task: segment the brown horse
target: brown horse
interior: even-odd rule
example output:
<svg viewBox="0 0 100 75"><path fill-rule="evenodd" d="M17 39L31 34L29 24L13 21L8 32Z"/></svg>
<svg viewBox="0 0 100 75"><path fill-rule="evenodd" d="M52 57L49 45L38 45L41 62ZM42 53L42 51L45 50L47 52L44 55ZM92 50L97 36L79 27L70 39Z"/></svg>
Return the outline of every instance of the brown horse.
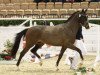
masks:
<svg viewBox="0 0 100 75"><path fill-rule="evenodd" d="M81 50L73 45L75 41L76 35L77 32L80 26L84 26L87 29L89 29L88 19L86 18L88 18L86 14L86 11L88 10L81 10L83 11L78 11L72 14L72 16L64 23L59 25L53 26L35 26L24 30L18 33L16 36L14 45L12 49L12 56L15 57L19 46L20 41L23 35L26 37L26 46L21 53L18 61L16 65L19 66L20 62L22 58L32 46L33 48L32 47L31 52L35 55L40 59L42 58L37 54L37 50L45 44L48 44L54 46L60 46L62 47L57 61L56 64L57 67L59 64L60 59L62 58L63 54L67 48L73 49L73 50L77 51L80 55L80 56L83 61L83 57L81 51Z"/></svg>

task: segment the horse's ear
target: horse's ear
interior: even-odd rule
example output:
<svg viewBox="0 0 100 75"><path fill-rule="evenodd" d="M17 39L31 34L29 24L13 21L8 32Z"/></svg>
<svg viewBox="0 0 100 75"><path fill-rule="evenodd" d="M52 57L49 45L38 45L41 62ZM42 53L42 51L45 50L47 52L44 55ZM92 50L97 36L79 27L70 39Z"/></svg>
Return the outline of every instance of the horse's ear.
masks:
<svg viewBox="0 0 100 75"><path fill-rule="evenodd" d="M86 13L87 11L87 9L82 9L82 12Z"/></svg>
<svg viewBox="0 0 100 75"><path fill-rule="evenodd" d="M84 9L82 9L82 12L84 12Z"/></svg>

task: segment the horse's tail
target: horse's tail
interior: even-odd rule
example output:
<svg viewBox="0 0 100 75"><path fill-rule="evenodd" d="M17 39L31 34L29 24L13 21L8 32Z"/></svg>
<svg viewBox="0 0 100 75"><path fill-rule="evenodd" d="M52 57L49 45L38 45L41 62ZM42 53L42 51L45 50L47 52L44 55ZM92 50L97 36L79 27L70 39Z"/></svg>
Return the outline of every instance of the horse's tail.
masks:
<svg viewBox="0 0 100 75"><path fill-rule="evenodd" d="M11 55L14 59L16 56L16 54L18 50L21 38L23 37L21 36L25 36L28 29L29 28L25 29L18 33L16 35L13 47L11 51Z"/></svg>

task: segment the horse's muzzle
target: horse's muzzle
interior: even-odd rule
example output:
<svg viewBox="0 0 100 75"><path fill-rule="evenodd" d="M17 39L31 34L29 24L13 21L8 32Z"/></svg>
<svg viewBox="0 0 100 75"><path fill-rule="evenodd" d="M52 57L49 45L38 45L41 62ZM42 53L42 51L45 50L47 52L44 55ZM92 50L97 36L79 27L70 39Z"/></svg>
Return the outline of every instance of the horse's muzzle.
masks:
<svg viewBox="0 0 100 75"><path fill-rule="evenodd" d="M90 29L89 23L88 22L83 26L87 29Z"/></svg>

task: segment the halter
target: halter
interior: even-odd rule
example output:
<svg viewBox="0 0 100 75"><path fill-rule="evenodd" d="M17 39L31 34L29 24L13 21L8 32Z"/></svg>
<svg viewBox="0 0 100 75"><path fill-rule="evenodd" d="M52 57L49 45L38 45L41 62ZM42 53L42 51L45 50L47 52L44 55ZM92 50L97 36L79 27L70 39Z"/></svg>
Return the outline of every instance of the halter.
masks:
<svg viewBox="0 0 100 75"><path fill-rule="evenodd" d="M79 23L82 27L82 24L83 26L81 18L83 17L87 17L87 15L79 14Z"/></svg>

